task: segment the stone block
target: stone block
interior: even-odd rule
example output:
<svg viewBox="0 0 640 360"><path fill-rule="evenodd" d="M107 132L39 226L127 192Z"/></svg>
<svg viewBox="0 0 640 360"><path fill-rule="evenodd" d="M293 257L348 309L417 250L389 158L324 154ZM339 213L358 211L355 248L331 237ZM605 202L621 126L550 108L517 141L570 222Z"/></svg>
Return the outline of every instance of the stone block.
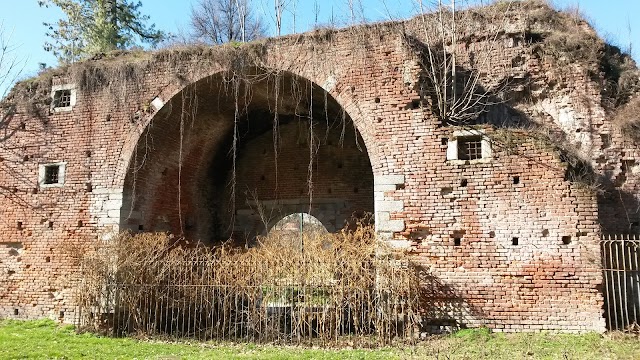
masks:
<svg viewBox="0 0 640 360"><path fill-rule="evenodd" d="M377 175L379 176L374 176L374 186L381 185L391 185L404 184L405 182L405 176L403 175Z"/></svg>
<svg viewBox="0 0 640 360"><path fill-rule="evenodd" d="M404 209L404 205L403 201L397 200L384 200L380 201L376 201L375 207L375 211L397 212L405 210Z"/></svg>
<svg viewBox="0 0 640 360"><path fill-rule="evenodd" d="M122 201L120 200L107 200L102 202L102 210L120 210L122 205Z"/></svg>
<svg viewBox="0 0 640 360"><path fill-rule="evenodd" d="M385 232L399 232L404 230L405 228L405 224L404 220L390 220L382 221L382 220L376 223L376 225L378 231Z"/></svg>

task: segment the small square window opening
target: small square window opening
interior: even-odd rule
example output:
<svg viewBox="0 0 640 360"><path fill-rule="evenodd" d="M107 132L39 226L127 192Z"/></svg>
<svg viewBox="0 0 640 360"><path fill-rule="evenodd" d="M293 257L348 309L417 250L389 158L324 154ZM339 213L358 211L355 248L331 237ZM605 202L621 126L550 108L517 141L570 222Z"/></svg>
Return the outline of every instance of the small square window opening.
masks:
<svg viewBox="0 0 640 360"><path fill-rule="evenodd" d="M482 136L474 136L470 137L464 137L458 139L458 159L463 160L474 160L482 158Z"/></svg>
<svg viewBox="0 0 640 360"><path fill-rule="evenodd" d="M53 184L58 184L60 181L60 166L58 165L47 165L46 167L45 165L44 184L48 185Z"/></svg>
<svg viewBox="0 0 640 360"><path fill-rule="evenodd" d="M38 182L39 186L43 188L60 187L64 185L65 181L65 176L66 162L54 162L56 163L41 164L39 165L38 176Z"/></svg>
<svg viewBox="0 0 640 360"><path fill-rule="evenodd" d="M54 96L54 108L64 108L72 106L71 95L71 89L65 89L63 90L59 90L55 91Z"/></svg>

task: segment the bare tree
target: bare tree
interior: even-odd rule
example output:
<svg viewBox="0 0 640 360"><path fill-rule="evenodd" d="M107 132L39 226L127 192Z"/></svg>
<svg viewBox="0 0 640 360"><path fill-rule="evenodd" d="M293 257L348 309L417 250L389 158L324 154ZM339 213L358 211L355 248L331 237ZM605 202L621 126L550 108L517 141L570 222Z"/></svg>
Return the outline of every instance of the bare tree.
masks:
<svg viewBox="0 0 640 360"><path fill-rule="evenodd" d="M290 2L289 0L274 0L274 11L276 27L276 32L277 36L281 35L283 15L285 10L286 10Z"/></svg>
<svg viewBox="0 0 640 360"><path fill-rule="evenodd" d="M349 18L348 22L350 25L354 25L360 22L365 23L366 21L364 14L364 8L363 4L361 0L346 0L346 4L349 14Z"/></svg>
<svg viewBox="0 0 640 360"><path fill-rule="evenodd" d="M234 41L250 41L265 36L265 27L261 18L252 11L252 7L249 0L199 0L196 6L191 9L191 40L211 44L219 44Z"/></svg>
<svg viewBox="0 0 640 360"><path fill-rule="evenodd" d="M0 98L5 98L10 87L17 80L25 66L23 59L18 58L15 53L17 46L10 41L11 35L7 33L2 23L0 21Z"/></svg>
<svg viewBox="0 0 640 360"><path fill-rule="evenodd" d="M489 88L481 86L481 68L488 66L491 54L491 49L487 49L473 60L473 64L465 64L471 66L463 70L458 62L459 55L456 51L456 45L463 31L462 29L473 25L474 20L457 12L456 6L459 1L453 0L446 2L439 0L434 5L425 4L423 0L415 0L420 16L422 31L424 51L423 65L427 74L427 88L423 90L433 99L436 106L435 111L444 123L462 125L474 120L487 111L489 106L496 104L495 94L503 91L507 84L498 84L496 88ZM504 30L511 5L509 3L506 8L491 14L490 28L483 29L492 35L487 39L495 41Z"/></svg>

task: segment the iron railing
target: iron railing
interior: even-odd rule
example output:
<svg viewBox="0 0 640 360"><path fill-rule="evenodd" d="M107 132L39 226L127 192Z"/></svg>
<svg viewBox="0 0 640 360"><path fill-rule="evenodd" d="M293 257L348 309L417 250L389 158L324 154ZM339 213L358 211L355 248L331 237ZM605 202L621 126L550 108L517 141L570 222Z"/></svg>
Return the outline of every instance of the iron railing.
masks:
<svg viewBox="0 0 640 360"><path fill-rule="evenodd" d="M100 286L93 294L79 294L78 328L114 336L142 335L168 337L174 339L190 338L200 340L211 340L264 343L326 345L359 341L379 346L396 340L411 341L417 337L416 318L410 297L418 294L399 294L382 286L366 288L349 286L333 276L302 282L285 277L266 280L255 284L231 284L227 281L221 282L207 270L220 265L214 261L186 261L174 265L175 273L162 276L163 282L149 283L129 283L119 280L116 272L104 284L94 283L80 288L90 289ZM391 280L377 279L382 282ZM250 266L245 271L252 271Z"/></svg>
<svg viewBox="0 0 640 360"><path fill-rule="evenodd" d="M602 238L601 245L601 253L602 257L605 309L605 314L607 321L608 330L627 330L631 328L637 328L640 323L640 238L635 235L609 235Z"/></svg>

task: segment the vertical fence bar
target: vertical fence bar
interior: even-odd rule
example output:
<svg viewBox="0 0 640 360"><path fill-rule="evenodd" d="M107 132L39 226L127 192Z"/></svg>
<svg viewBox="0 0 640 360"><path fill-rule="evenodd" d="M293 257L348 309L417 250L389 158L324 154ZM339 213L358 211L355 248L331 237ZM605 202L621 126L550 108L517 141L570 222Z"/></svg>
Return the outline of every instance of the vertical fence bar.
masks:
<svg viewBox="0 0 640 360"><path fill-rule="evenodd" d="M624 330L640 323L640 240L637 235L618 234L602 236L601 249L604 285L605 311L607 326L609 330Z"/></svg>
<svg viewBox="0 0 640 360"><path fill-rule="evenodd" d="M358 280L338 271L327 275L322 270L322 264L310 256L299 259L274 259L267 261L252 260L231 265L235 272L232 283L221 270L229 264L208 254L196 252L190 258L170 257L162 259L163 263L148 263L139 269L126 267L109 269L110 274L104 286L86 306L78 309L78 324L106 321L112 336L122 336L138 332L175 338L185 338L305 344L309 345L337 343L344 339L360 346L392 343L395 339L413 336L413 312L409 303L413 294L403 272L408 264L392 258L363 260L356 264L362 278L372 277L373 282ZM605 288L611 289L609 270L628 267L629 272L615 272L619 285L612 287L619 292L623 286L636 293L639 289L631 279L621 283L627 274L637 278L637 265L626 264L617 257L628 257L638 252L625 247L619 248L603 241L601 246L604 254L612 255L612 248L616 251L616 260L602 263L606 269ZM627 322L637 317L636 307L628 307ZM253 277L242 277L253 272L261 274ZM87 314L87 309L93 309L94 315ZM281 269L287 269L284 275L280 274ZM134 271L143 271L139 277Z"/></svg>

